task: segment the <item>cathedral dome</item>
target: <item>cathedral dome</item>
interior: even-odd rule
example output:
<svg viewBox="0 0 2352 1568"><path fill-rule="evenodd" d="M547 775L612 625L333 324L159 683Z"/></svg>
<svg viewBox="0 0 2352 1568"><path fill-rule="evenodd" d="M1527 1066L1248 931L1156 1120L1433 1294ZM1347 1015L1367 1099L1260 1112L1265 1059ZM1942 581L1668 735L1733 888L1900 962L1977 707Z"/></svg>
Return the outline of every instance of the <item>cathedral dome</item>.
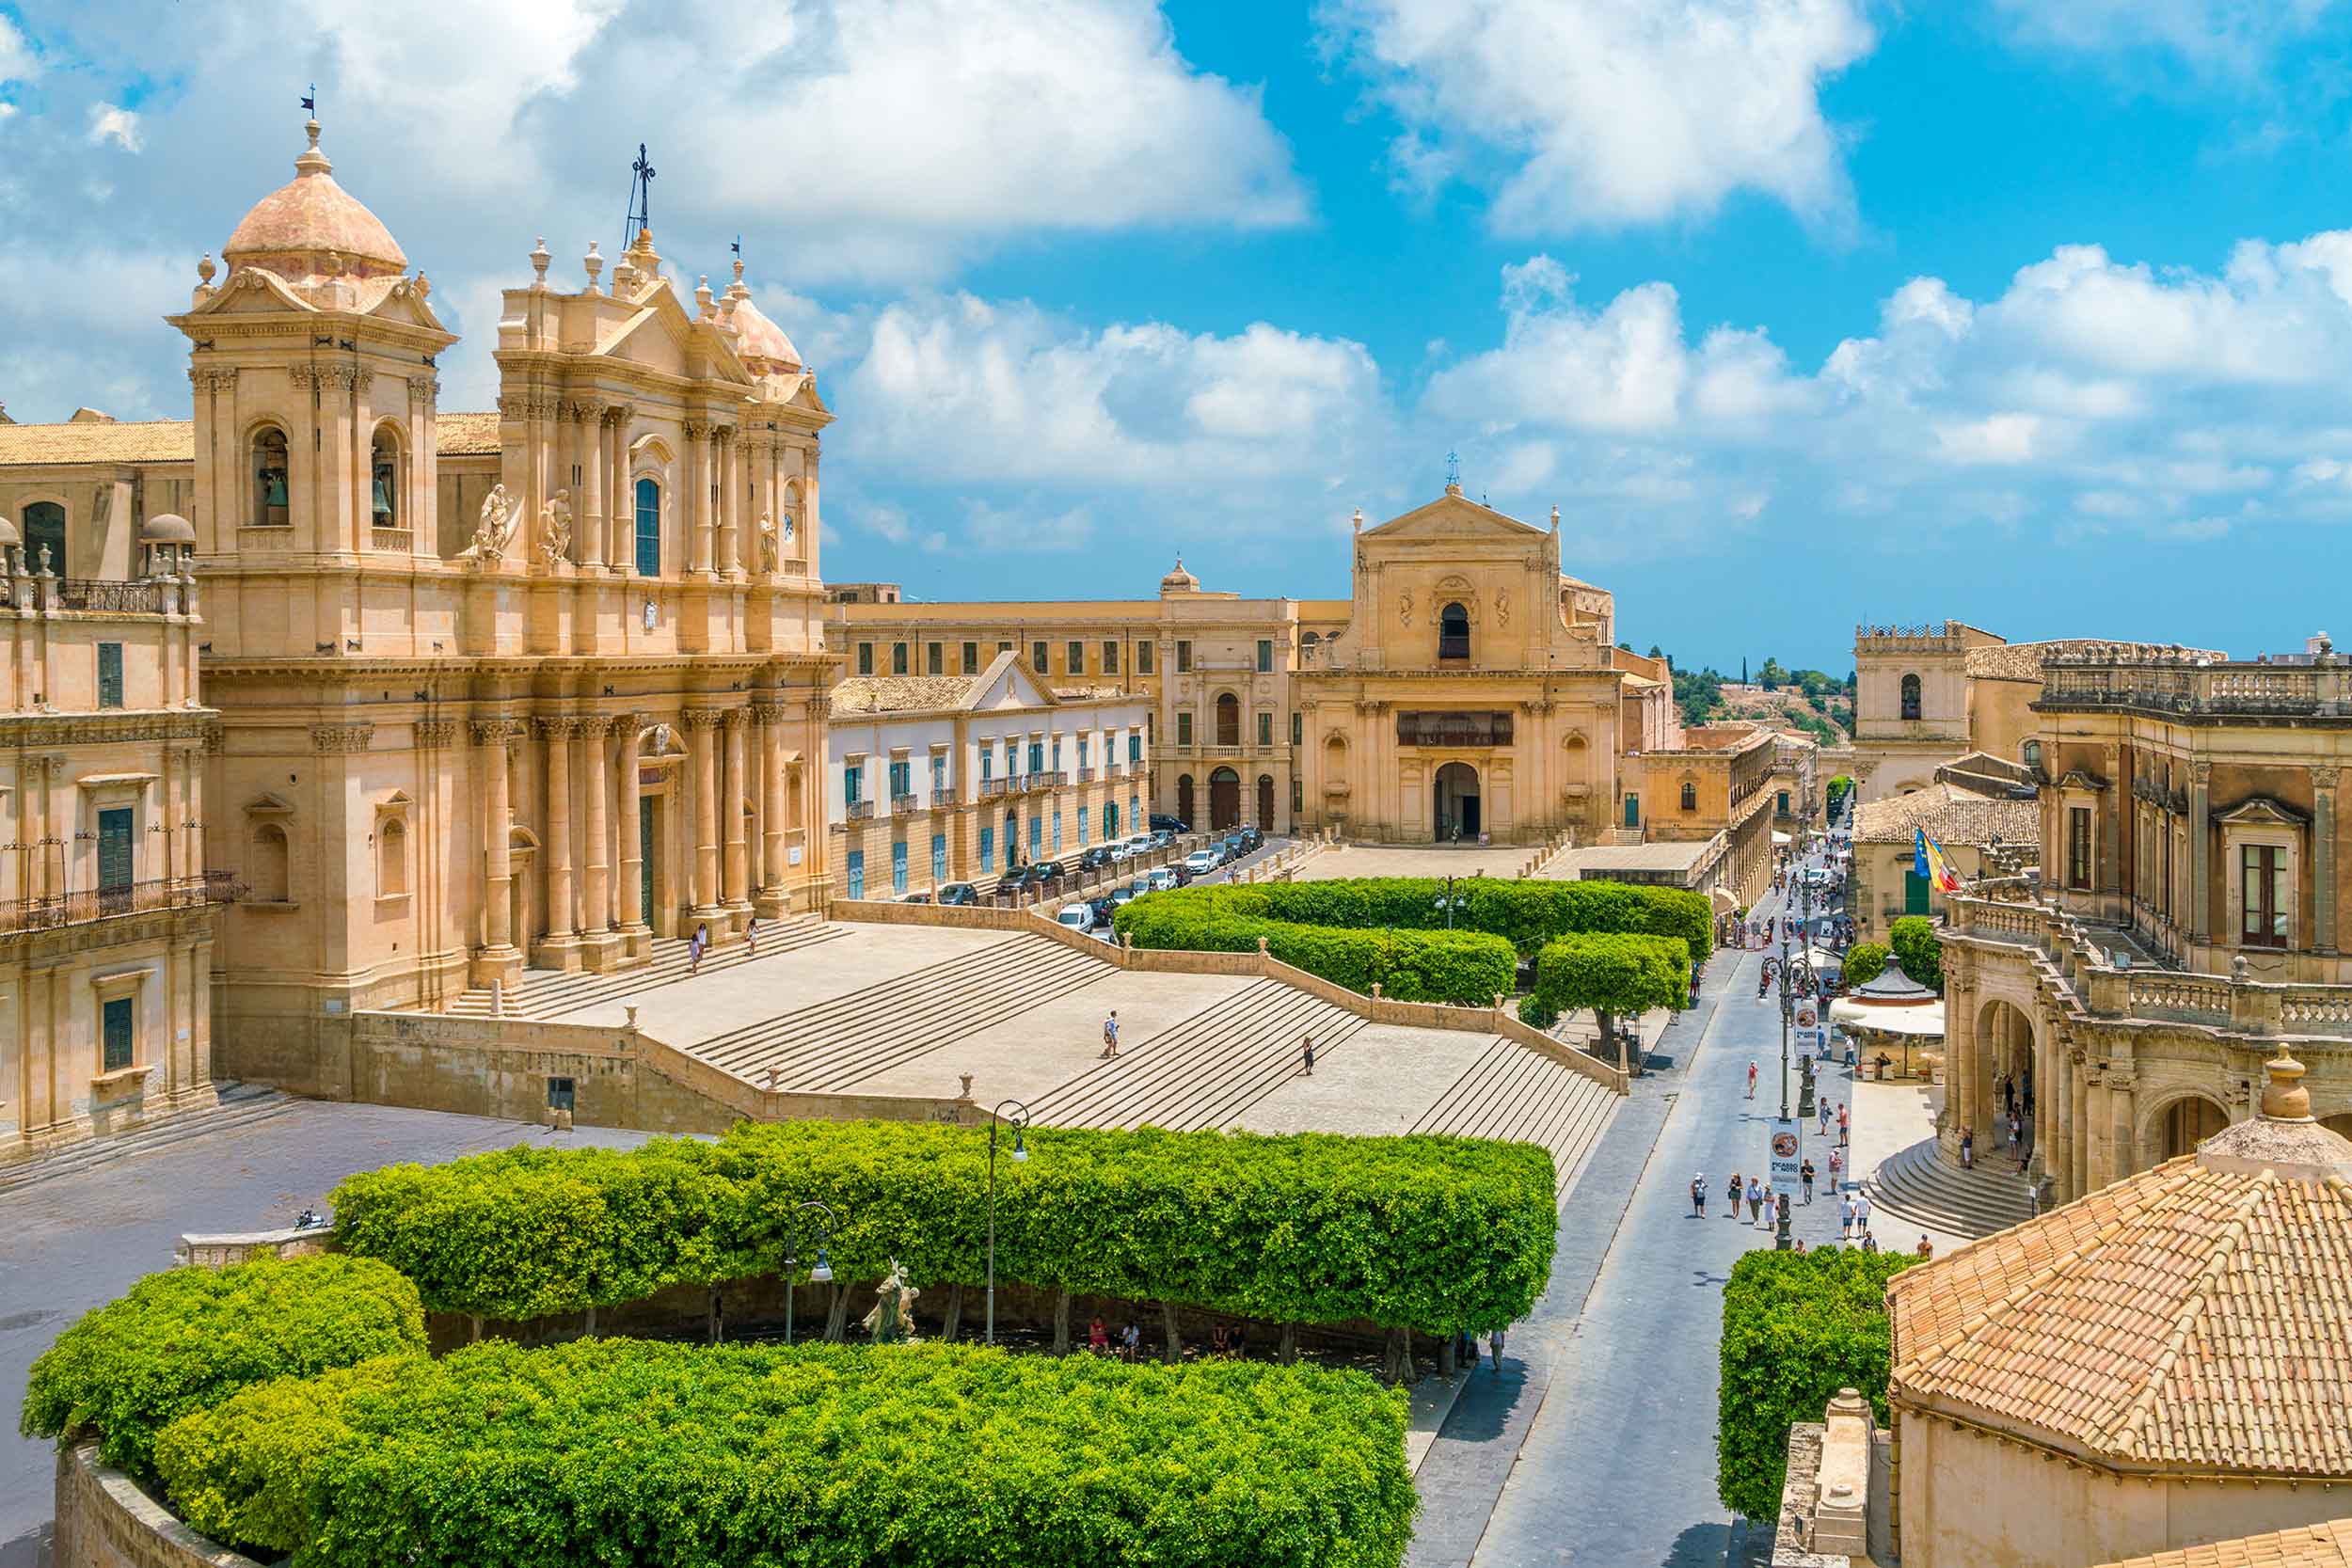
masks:
<svg viewBox="0 0 2352 1568"><path fill-rule="evenodd" d="M1200 588L1200 579L1184 568L1180 555L1173 570L1160 580L1161 594L1196 593Z"/></svg>
<svg viewBox="0 0 2352 1568"><path fill-rule="evenodd" d="M726 319L736 334L736 353L755 372L800 369L803 363L795 346L782 329L758 309L742 280L743 263L739 259L734 264L736 276L727 294L730 307Z"/></svg>
<svg viewBox="0 0 2352 1568"><path fill-rule="evenodd" d="M400 276L407 268L405 254L379 218L331 179L331 165L318 145L320 127L314 119L306 126L310 145L295 161L296 178L257 202L239 223L221 254L232 265L254 264L292 280L333 272L356 277Z"/></svg>

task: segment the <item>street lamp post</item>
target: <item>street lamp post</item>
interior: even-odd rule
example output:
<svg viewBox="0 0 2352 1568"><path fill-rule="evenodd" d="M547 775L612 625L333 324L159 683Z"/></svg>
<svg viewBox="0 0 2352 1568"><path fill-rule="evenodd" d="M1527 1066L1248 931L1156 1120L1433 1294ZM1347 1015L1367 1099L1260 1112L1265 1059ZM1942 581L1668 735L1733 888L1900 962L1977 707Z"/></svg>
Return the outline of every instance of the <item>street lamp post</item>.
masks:
<svg viewBox="0 0 2352 1568"><path fill-rule="evenodd" d="M1438 899L1438 907L1445 911L1448 930L1454 929L1454 911L1466 902L1465 898L1457 896L1454 891L1456 878L1450 874L1445 879L1445 891Z"/></svg>
<svg viewBox="0 0 2352 1568"><path fill-rule="evenodd" d="M997 1147L999 1129L1009 1121L1014 1132L1011 1159L1025 1163L1027 1157L1023 1135L1031 1117L1028 1108L1020 1101L1009 1099L998 1103L992 1115L989 1143L989 1197L986 1266L986 1343L993 1345L993 1326ZM1009 1119L1005 1114L1008 1107L1012 1107L1013 1114Z"/></svg>
<svg viewBox="0 0 2352 1568"><path fill-rule="evenodd" d="M811 1275L812 1283L830 1283L834 1276L827 1257L827 1245L837 1221L834 1212L829 1205L818 1200L808 1200L796 1205L787 1214L787 1247L786 1270L787 1306L786 1343L788 1348L794 1340L794 1296L798 1265L798 1250L801 1212L818 1210L823 1217L816 1223L818 1248L816 1263Z"/></svg>

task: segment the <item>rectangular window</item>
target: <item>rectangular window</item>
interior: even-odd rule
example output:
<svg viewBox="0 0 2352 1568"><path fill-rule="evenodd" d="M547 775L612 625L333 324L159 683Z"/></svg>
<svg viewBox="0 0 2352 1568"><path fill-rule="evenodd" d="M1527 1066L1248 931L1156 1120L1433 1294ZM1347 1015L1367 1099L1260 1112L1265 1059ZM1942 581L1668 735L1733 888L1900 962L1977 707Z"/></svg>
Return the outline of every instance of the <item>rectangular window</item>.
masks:
<svg viewBox="0 0 2352 1568"><path fill-rule="evenodd" d="M907 675L910 672L909 645L902 641L892 644L892 671L894 675Z"/></svg>
<svg viewBox="0 0 2352 1568"><path fill-rule="evenodd" d="M1012 650L1014 644L1009 640L999 640L996 650L999 653L1009 652Z"/></svg>
<svg viewBox="0 0 2352 1568"><path fill-rule="evenodd" d="M843 775L845 803L854 805L861 800L862 777L862 767L857 764L845 765Z"/></svg>
<svg viewBox="0 0 2352 1568"><path fill-rule="evenodd" d="M962 672L968 675L979 673L978 647L977 641L966 641L961 644Z"/></svg>
<svg viewBox="0 0 2352 1568"><path fill-rule="evenodd" d="M993 772L994 746L983 741L978 748L979 769L980 779L984 784L993 780Z"/></svg>
<svg viewBox="0 0 2352 1568"><path fill-rule="evenodd" d="M548 1109L567 1112L576 1110L576 1086L574 1078L551 1076L547 1079L547 1101Z"/></svg>
<svg viewBox="0 0 2352 1568"><path fill-rule="evenodd" d="M858 644L857 653L857 674L864 676L871 676L875 672L874 646L869 641Z"/></svg>
<svg viewBox="0 0 2352 1568"><path fill-rule="evenodd" d="M1089 818L1082 804L1075 813L1076 833L1076 842L1081 848L1089 844Z"/></svg>
<svg viewBox="0 0 2352 1568"><path fill-rule="evenodd" d="M947 879L947 839L945 833L934 832L931 841L931 877L934 887L946 882Z"/></svg>
<svg viewBox="0 0 2352 1568"><path fill-rule="evenodd" d="M2241 940L2244 945L2283 948L2289 945L2288 918L2285 881L2286 852L2280 847L2249 845L2241 847L2243 908Z"/></svg>
<svg viewBox="0 0 2352 1568"><path fill-rule="evenodd" d="M1081 734L1076 739L1076 766L1082 769L1089 767L1089 736Z"/></svg>
<svg viewBox="0 0 2352 1568"><path fill-rule="evenodd" d="M1176 643L1176 666L1178 673L1190 673L1192 666L1192 645L1188 640L1179 640Z"/></svg>
<svg viewBox="0 0 2352 1568"><path fill-rule="evenodd" d="M1291 809L1295 817L1303 811L1303 782L1294 776L1291 786Z"/></svg>
<svg viewBox="0 0 2352 1568"><path fill-rule="evenodd" d="M1081 641L1072 640L1066 644L1067 673L1073 675L1083 674L1085 670L1084 645Z"/></svg>
<svg viewBox="0 0 2352 1568"><path fill-rule="evenodd" d="M1051 741L1051 770L1056 773L1062 772L1063 753L1063 741L1061 736L1056 735Z"/></svg>
<svg viewBox="0 0 2352 1568"><path fill-rule="evenodd" d="M1048 673L1050 669L1049 645L1046 641L1038 641L1032 642L1030 661L1035 672L1041 675Z"/></svg>
<svg viewBox="0 0 2352 1568"><path fill-rule="evenodd" d="M1193 742L1193 714L1188 710L1180 710L1177 715L1177 730L1176 744L1180 747L1189 747Z"/></svg>
<svg viewBox="0 0 2352 1568"><path fill-rule="evenodd" d="M103 1008L103 1071L110 1072L132 1067L135 1063L135 1037L134 998L126 996L105 999Z"/></svg>
<svg viewBox="0 0 2352 1568"><path fill-rule="evenodd" d="M945 794L947 786L947 755L944 752L934 752L930 758L930 786L934 800Z"/></svg>
<svg viewBox="0 0 2352 1568"><path fill-rule="evenodd" d="M1136 831L1142 831L1145 825L1145 818L1140 805L1140 794L1131 794L1128 806L1129 819L1132 827Z"/></svg>
<svg viewBox="0 0 2352 1568"><path fill-rule="evenodd" d="M1102 643L1102 673L1105 674L1115 674L1119 673L1120 664L1119 656L1119 642L1106 640Z"/></svg>
<svg viewBox="0 0 2352 1568"><path fill-rule="evenodd" d="M862 899L865 895L865 857L862 849L853 849L848 853L846 864L846 879L847 895L851 899Z"/></svg>
<svg viewBox="0 0 2352 1568"><path fill-rule="evenodd" d="M892 883L894 895L902 896L909 889L909 846L904 840L892 843Z"/></svg>
<svg viewBox="0 0 2352 1568"><path fill-rule="evenodd" d="M134 879L134 809L126 807L99 812L99 860L98 885L102 895L129 895Z"/></svg>
<svg viewBox="0 0 2352 1568"><path fill-rule="evenodd" d="M649 578L658 577L660 572L660 496L658 482L646 477L638 481L635 487L635 561L637 575Z"/></svg>
<svg viewBox="0 0 2352 1568"><path fill-rule="evenodd" d="M122 708L124 704L123 648L120 642L101 642L97 644L98 661L98 705L102 708Z"/></svg>
<svg viewBox="0 0 2352 1568"><path fill-rule="evenodd" d="M1136 650L1136 667L1137 673L1147 675L1154 673L1154 644L1147 641L1138 643Z"/></svg>
<svg viewBox="0 0 2352 1568"><path fill-rule="evenodd" d="M1294 711L1290 717L1290 743L1295 749L1303 743L1303 713Z"/></svg>
<svg viewBox="0 0 2352 1568"><path fill-rule="evenodd" d="M2068 887L2088 890L2091 884L2091 811L2087 805L2069 808L2068 816L2067 849Z"/></svg>
<svg viewBox="0 0 2352 1568"><path fill-rule="evenodd" d="M1262 748L1270 748L1273 743L1273 716L1270 712L1261 711L1257 716L1257 744Z"/></svg>
<svg viewBox="0 0 2352 1568"><path fill-rule="evenodd" d="M2159 834L2161 860L2161 877L2159 884L2159 911L2168 921L2171 918L2172 911L2173 852L2172 838L2169 831L2161 831Z"/></svg>
<svg viewBox="0 0 2352 1568"><path fill-rule="evenodd" d="M1031 740L1027 750L1027 768L1030 773L1041 773L1044 769L1044 749L1041 741Z"/></svg>
<svg viewBox="0 0 2352 1568"><path fill-rule="evenodd" d="M1256 642L1256 668L1259 673L1270 673L1273 669L1273 654L1274 644L1272 641L1261 639Z"/></svg>
<svg viewBox="0 0 2352 1568"><path fill-rule="evenodd" d="M1041 816L1032 815L1027 821L1029 852L1034 861L1043 847L1043 820Z"/></svg>
<svg viewBox="0 0 2352 1568"><path fill-rule="evenodd" d="M945 675L944 643L934 641L928 643L926 651L926 674L933 676Z"/></svg>
<svg viewBox="0 0 2352 1568"><path fill-rule="evenodd" d="M978 832L979 869L984 875L994 871L994 831L993 826L983 826Z"/></svg>
<svg viewBox="0 0 2352 1568"><path fill-rule="evenodd" d="M1127 737L1127 761L1132 765L1139 763L1141 759L1141 738L1139 735L1130 732Z"/></svg>
<svg viewBox="0 0 2352 1568"><path fill-rule="evenodd" d="M891 794L894 798L902 797L912 794L911 762L906 759L894 759L889 764L888 775Z"/></svg>
<svg viewBox="0 0 2352 1568"><path fill-rule="evenodd" d="M1051 848L1054 853L1059 854L1062 845L1062 815L1057 806L1051 818Z"/></svg>

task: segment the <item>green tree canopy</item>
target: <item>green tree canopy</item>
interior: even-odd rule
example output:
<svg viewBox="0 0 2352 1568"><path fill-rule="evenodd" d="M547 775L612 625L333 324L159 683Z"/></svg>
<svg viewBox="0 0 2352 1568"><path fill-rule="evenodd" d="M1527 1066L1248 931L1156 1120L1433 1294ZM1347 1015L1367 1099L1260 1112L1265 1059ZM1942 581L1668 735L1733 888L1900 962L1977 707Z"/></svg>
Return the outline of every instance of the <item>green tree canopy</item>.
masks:
<svg viewBox="0 0 2352 1568"><path fill-rule="evenodd" d="M1547 944L1538 955L1535 996L1558 1013L1590 1007L1597 1015L1604 1042L1613 1042L1616 1017L1662 1007L1680 1008L1689 1005L1690 945L1681 938L1623 933L1581 933L1563 937Z"/></svg>
<svg viewBox="0 0 2352 1568"><path fill-rule="evenodd" d="M1940 939L1933 922L1925 915L1907 915L1893 922L1889 928L1889 944L1906 974L1918 984L1939 991L1943 989Z"/></svg>
<svg viewBox="0 0 2352 1568"><path fill-rule="evenodd" d="M1841 971L1842 977L1849 988L1859 987L1878 978L1884 971L1890 949L1882 944L1870 942L1856 942L1850 946L1844 956Z"/></svg>

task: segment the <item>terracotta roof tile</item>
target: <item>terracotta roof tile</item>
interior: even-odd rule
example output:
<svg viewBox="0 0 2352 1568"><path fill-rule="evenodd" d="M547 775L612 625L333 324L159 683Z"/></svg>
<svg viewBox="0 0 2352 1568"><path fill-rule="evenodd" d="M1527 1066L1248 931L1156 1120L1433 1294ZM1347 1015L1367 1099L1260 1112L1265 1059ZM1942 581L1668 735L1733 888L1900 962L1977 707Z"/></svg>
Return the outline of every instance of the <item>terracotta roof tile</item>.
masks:
<svg viewBox="0 0 2352 1568"><path fill-rule="evenodd" d="M835 685L830 696L834 714L938 711L956 707L965 700L977 676L851 676Z"/></svg>
<svg viewBox="0 0 2352 1568"><path fill-rule="evenodd" d="M2164 1552L2105 1565L2101 1568L2352 1568L2352 1519L2343 1519Z"/></svg>
<svg viewBox="0 0 2352 1568"><path fill-rule="evenodd" d="M2006 845L2037 840L2041 830L2039 804L2034 800L1994 800L1940 781L1913 792L1866 803L1855 811L1852 836L1856 843L1911 843L1917 829L1945 844L1988 845L1996 833Z"/></svg>

